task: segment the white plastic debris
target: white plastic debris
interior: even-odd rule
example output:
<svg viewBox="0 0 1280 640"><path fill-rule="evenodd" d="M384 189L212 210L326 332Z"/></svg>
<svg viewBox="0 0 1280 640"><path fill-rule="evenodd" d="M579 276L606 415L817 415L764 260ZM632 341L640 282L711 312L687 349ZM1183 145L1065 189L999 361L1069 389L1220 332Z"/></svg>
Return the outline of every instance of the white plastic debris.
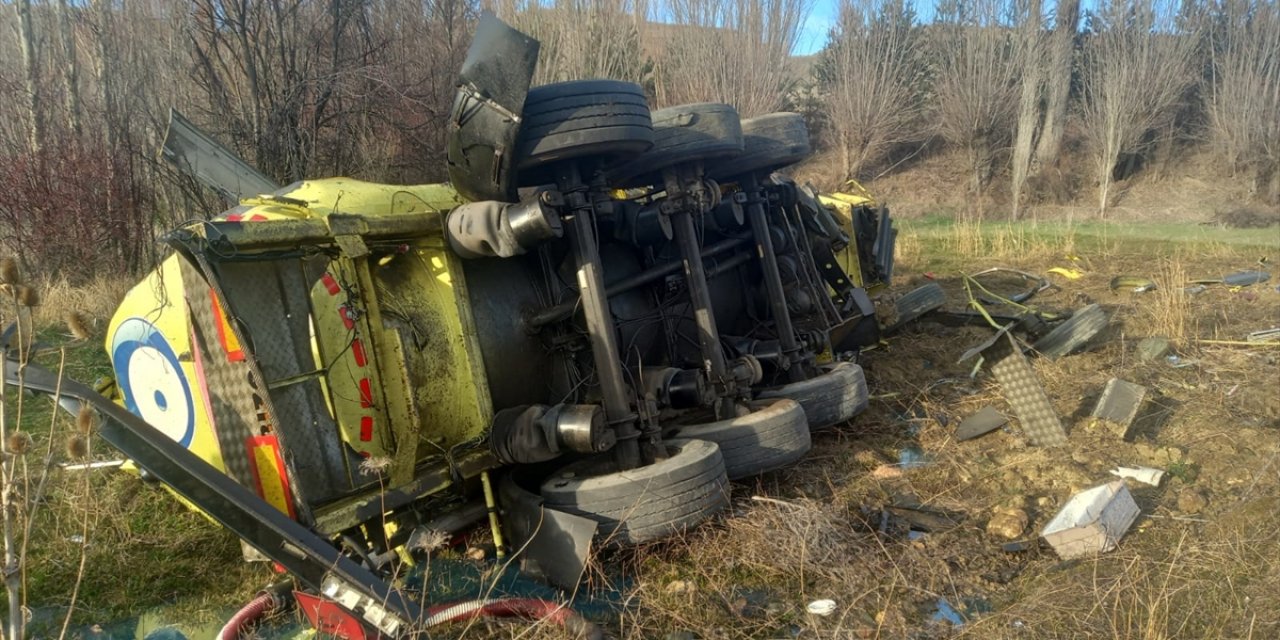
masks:
<svg viewBox="0 0 1280 640"><path fill-rule="evenodd" d="M1062 558L1068 559L1091 555L1112 550L1140 512L1123 480L1115 481L1086 490L1073 496L1043 530L1042 535Z"/></svg>
<svg viewBox="0 0 1280 640"><path fill-rule="evenodd" d="M1118 467L1110 471L1111 474L1121 478L1129 478L1139 482L1153 486L1159 486L1163 478L1165 472L1163 470L1147 467Z"/></svg>
<svg viewBox="0 0 1280 640"><path fill-rule="evenodd" d="M820 599L809 603L806 608L808 613L820 616L828 616L835 612L836 608L836 604L834 600L828 599Z"/></svg>

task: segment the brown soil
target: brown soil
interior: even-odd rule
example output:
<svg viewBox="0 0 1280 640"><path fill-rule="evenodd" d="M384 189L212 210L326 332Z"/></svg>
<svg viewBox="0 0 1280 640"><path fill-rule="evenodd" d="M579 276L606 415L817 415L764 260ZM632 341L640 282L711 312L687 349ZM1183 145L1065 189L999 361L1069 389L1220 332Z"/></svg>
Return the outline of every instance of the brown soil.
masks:
<svg viewBox="0 0 1280 640"><path fill-rule="evenodd" d="M1032 300L1043 310L1068 310L1096 301L1111 315L1111 326L1091 349L1054 361L1035 357L1033 365L1069 435L1067 446L1044 449L1030 445L1015 417L1002 430L962 443L953 437L957 423L987 405L1013 416L997 384L985 372L969 379L971 363L957 364L960 354L993 333L982 327L950 328L925 320L863 356L873 399L869 410L849 426L817 435L810 456L795 468L736 486L733 512L676 542L658 545L624 558L635 581L628 594L638 611L613 628L621 637L718 638L1002 637L1067 638L1277 637L1280 620L1280 347L1209 345L1202 339L1241 340L1251 331L1280 326L1280 294L1274 281L1238 290L1216 285L1196 295L1183 295L1176 281L1249 267L1256 256L1223 250L1171 259L1160 246L1087 261L1086 276L1073 282L1054 276L1056 286ZM1107 471L1117 466L1149 466L1167 471L1159 488L1128 482L1141 513L1116 550L1086 559L1065 561L1039 542L1039 532L1074 493L1115 479ZM1145 386L1149 397L1129 436L1088 416L1112 376ZM1137 341L1170 326L1175 360L1141 361L1136 352ZM996 514L1025 513L1030 521L1012 550L986 527ZM1130 271L1154 275L1163 288L1144 294L1109 289L1111 275ZM959 279L944 278L952 310L964 309L965 293ZM805 613L807 602L825 598L835 600L836 612L826 618ZM921 453L930 462L917 468L897 466L904 450ZM959 626L936 616L940 599L965 618ZM923 281L924 262L900 279L899 292ZM1057 262L1027 257L1008 266L1044 270Z"/></svg>

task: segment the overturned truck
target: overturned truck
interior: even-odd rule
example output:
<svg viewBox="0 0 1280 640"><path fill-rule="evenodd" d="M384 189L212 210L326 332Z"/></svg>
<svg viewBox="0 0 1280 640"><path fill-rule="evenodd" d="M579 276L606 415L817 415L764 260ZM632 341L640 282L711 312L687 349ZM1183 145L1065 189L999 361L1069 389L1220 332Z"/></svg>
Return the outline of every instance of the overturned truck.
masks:
<svg viewBox="0 0 1280 640"><path fill-rule="evenodd" d="M167 153L222 190L247 196L215 219L178 228L165 238L175 252L126 297L109 326L107 345L116 377L108 399L72 381L61 381L64 406L89 403L104 416L102 436L191 504L243 538L248 553L276 561L293 576L287 589L316 627L330 634L402 636L491 604L424 610L389 579L428 531L452 532L488 519L499 552L520 550L525 570L562 586L577 584L589 548L631 545L668 536L709 518L728 504L730 481L790 465L808 452L811 431L847 422L866 406L867 390L855 353L879 338L870 296L890 279L894 233L886 210L867 198L824 199L775 172L810 156L810 142L801 116L783 112L744 120L727 104L692 104L651 111L640 86L613 80L575 81L530 88L538 43L486 14L461 72L448 149L450 184L395 186L332 178L276 187L225 157L213 158L173 140ZM32 368L25 384L53 393L59 381Z"/></svg>

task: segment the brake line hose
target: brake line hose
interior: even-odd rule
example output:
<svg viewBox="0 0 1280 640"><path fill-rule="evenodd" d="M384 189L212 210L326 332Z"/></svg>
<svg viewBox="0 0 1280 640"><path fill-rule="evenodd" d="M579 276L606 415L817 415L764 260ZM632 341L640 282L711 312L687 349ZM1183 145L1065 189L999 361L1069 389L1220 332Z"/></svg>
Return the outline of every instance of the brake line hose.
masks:
<svg viewBox="0 0 1280 640"><path fill-rule="evenodd" d="M572 609L562 604L540 599L509 598L505 599L480 599L433 606L429 610L425 627L429 628L448 623L474 619L481 617L516 617L558 624L575 637L591 640L603 640L604 636L599 626L587 620Z"/></svg>

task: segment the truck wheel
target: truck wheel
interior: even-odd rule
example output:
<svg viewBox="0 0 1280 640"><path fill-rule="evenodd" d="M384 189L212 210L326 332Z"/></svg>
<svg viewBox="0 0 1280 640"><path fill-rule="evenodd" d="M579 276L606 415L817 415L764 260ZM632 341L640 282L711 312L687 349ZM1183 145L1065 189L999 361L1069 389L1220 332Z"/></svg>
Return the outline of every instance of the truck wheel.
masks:
<svg viewBox="0 0 1280 640"><path fill-rule="evenodd" d="M863 411L868 405L868 390L862 367L854 363L842 362L825 367L823 373L808 380L792 383L762 392L760 398L788 398L797 402L804 410L810 430L819 430L848 421Z"/></svg>
<svg viewBox="0 0 1280 640"><path fill-rule="evenodd" d="M662 182L661 170L679 164L736 156L744 150L743 134L738 114L731 105L717 103L699 103L667 108L652 112L654 135L654 146L639 156L620 165L609 171L610 182L615 186L626 187L643 186Z"/></svg>
<svg viewBox="0 0 1280 640"><path fill-rule="evenodd" d="M939 309L946 303L946 294L938 283L929 283L907 293L896 301L895 306L897 317L895 324L885 331L890 332L895 331L929 313Z"/></svg>
<svg viewBox="0 0 1280 640"><path fill-rule="evenodd" d="M1078 310L1069 318L1034 343L1032 348L1043 356L1054 359L1067 355L1083 347L1106 328L1109 322L1106 312L1096 304L1090 304Z"/></svg>
<svg viewBox="0 0 1280 640"><path fill-rule="evenodd" d="M523 120L516 146L517 165L520 186L535 186L555 181L548 167L561 161L590 156L600 156L604 159L630 156L644 152L653 145L654 137L650 112L642 88L636 84L612 80L587 80L551 84L533 88L528 92L523 109Z"/></svg>
<svg viewBox="0 0 1280 640"><path fill-rule="evenodd" d="M647 466L616 472L616 466L609 454L575 462L558 470L541 484L541 494L547 507L587 517L601 523L596 537L606 546L625 546L661 539L694 526L722 510L729 502L729 487L723 458L717 445L708 441L675 439L666 442L670 457Z"/></svg>
<svg viewBox="0 0 1280 640"><path fill-rule="evenodd" d="M796 113L780 112L748 119L741 122L744 145L743 153L730 162L726 162L707 172L713 179L723 180L753 173L765 173L797 163L809 157L812 152L807 129L802 116Z"/></svg>
<svg viewBox="0 0 1280 640"><path fill-rule="evenodd" d="M718 421L679 428L676 432L680 437L709 441L717 444L723 457L728 479L736 480L775 470L790 465L803 457L811 449L811 440L806 415L800 404L790 399L778 398L752 403L751 412L744 415Z"/></svg>

